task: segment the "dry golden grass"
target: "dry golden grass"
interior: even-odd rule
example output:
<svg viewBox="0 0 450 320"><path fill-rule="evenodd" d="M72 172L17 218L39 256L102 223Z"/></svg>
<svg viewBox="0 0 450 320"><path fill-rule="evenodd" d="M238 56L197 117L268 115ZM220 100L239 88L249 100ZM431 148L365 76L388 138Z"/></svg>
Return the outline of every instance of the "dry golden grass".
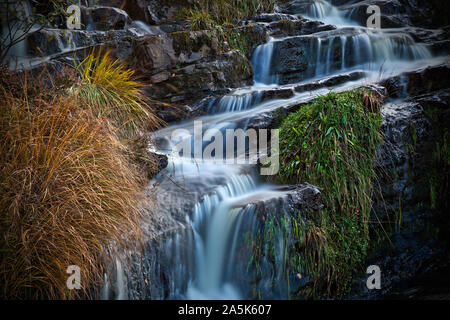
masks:
<svg viewBox="0 0 450 320"><path fill-rule="evenodd" d="M112 78L107 79L91 68L91 74L83 78L83 82L101 87L100 91L111 99L104 104L107 111L101 110L102 104L94 104L94 100L83 101L82 92L74 87L70 90L41 88L32 96L28 87L38 88L37 84L28 84L24 81L13 90L0 81L0 253L0 297L5 299L24 298L35 298L68 299L89 297L101 281L102 268L105 264L106 255L102 249L113 242L117 248L140 237L142 175L138 173L136 165L130 158L128 149L118 139L118 131L107 117L98 117L99 113L116 114L115 125L128 116L144 123L149 120L149 113L139 109L140 96L139 85L126 81L131 72L124 71L126 83L121 85ZM81 290L67 290L66 283L68 276L66 270L69 265L78 265L81 270ZM124 69L116 63L101 68L121 73ZM114 91L119 88L123 91Z"/></svg>

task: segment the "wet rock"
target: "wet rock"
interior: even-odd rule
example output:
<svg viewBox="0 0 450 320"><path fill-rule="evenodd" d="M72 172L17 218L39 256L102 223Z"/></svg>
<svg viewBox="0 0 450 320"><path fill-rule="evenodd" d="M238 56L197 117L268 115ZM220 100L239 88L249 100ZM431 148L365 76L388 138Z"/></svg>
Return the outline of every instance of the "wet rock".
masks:
<svg viewBox="0 0 450 320"><path fill-rule="evenodd" d="M447 61L439 65L420 69L416 71L405 73L399 76L387 79L380 84L388 89L392 98L401 97L407 95L418 95L431 92L449 87L450 85L450 81L447 76L450 70L450 61Z"/></svg>
<svg viewBox="0 0 450 320"><path fill-rule="evenodd" d="M283 213L294 214L298 211L302 211L303 212L311 210L316 211L323 208L323 200L321 196L321 192L319 188L307 183L302 183L297 185L280 187L276 189L277 193L268 192L267 194L263 192L254 197L243 199L239 202L234 204L235 208L241 207L244 208L249 205L255 206L255 211L260 218L268 219L270 216Z"/></svg>
<svg viewBox="0 0 450 320"><path fill-rule="evenodd" d="M87 14L90 15L90 20L93 22L94 26L93 25L94 30L106 31L113 30L119 30L124 29L127 24L131 22L131 20L126 11L113 7L97 7L93 8L87 8Z"/></svg>
<svg viewBox="0 0 450 320"><path fill-rule="evenodd" d="M264 90L261 97L261 101L264 101L278 99L286 99L291 98L294 94L294 92L292 88L278 88L276 89Z"/></svg>
<svg viewBox="0 0 450 320"><path fill-rule="evenodd" d="M146 22L149 24L158 25L168 23L175 21L176 15L180 8L185 6L188 7L198 2L198 0L177 1L155 0L127 0L125 4L123 9L129 13L130 17L134 20L138 20Z"/></svg>
<svg viewBox="0 0 450 320"><path fill-rule="evenodd" d="M279 5L278 3L279 11L281 12L294 15L294 14L298 14L303 12L307 12L309 7L310 7L313 2L312 0L296 0L294 1L282 1Z"/></svg>
<svg viewBox="0 0 450 320"><path fill-rule="evenodd" d="M308 63L307 50L309 43L309 39L298 37L300 38L290 38L283 41L275 42L274 47L274 53L272 58L271 69L273 73L279 75L279 83L282 84L299 82L302 78L302 73L308 69Z"/></svg>
<svg viewBox="0 0 450 320"><path fill-rule="evenodd" d="M289 20L285 19L270 23L267 27L270 35L276 37L285 36L308 35L319 32L331 30L335 30L337 27L330 25L326 25L319 21L314 21L303 18L300 20Z"/></svg>
<svg viewBox="0 0 450 320"><path fill-rule="evenodd" d="M316 90L325 87L329 87L341 84L346 82L359 80L365 76L365 71L353 71L323 78L315 81L311 81L305 84L298 85L294 88L296 92L303 92L307 91Z"/></svg>
<svg viewBox="0 0 450 320"><path fill-rule="evenodd" d="M210 91L220 90L226 88L247 85L251 83L253 74L253 69L247 58L237 51L232 51L221 54L218 50L218 42L214 33L200 31L202 32L188 32L177 33L161 36L147 36L134 42L133 49L129 54L129 58L140 71L154 83L147 89L148 93L155 98L171 102L181 102L181 100L199 99Z"/></svg>
<svg viewBox="0 0 450 320"><path fill-rule="evenodd" d="M160 171L167 167L168 163L168 158L166 155L150 152L156 159L158 163L158 171Z"/></svg>
<svg viewBox="0 0 450 320"><path fill-rule="evenodd" d="M439 1L417 0L397 0L393 1L387 0L367 0L349 4L343 3L339 9L348 11L351 18L362 25L366 25L367 19L370 16L366 12L368 6L373 5L379 6L381 10L381 28L392 28L408 26L419 26L431 28L435 28L448 25L448 6Z"/></svg>
<svg viewBox="0 0 450 320"><path fill-rule="evenodd" d="M280 13L264 13L253 18L254 21L257 22L275 22L281 20L299 20L298 16Z"/></svg>
<svg viewBox="0 0 450 320"><path fill-rule="evenodd" d="M181 105L175 103L171 104L163 104L165 105L158 104L155 111L159 118L168 124L172 122L177 122L182 120L193 116L192 112L193 112L192 108L188 105Z"/></svg>
<svg viewBox="0 0 450 320"><path fill-rule="evenodd" d="M391 230L386 246L382 246L373 251L366 264L379 266L382 273L382 283L381 290L368 290L365 284L367 276L358 277L355 281L349 298L368 299L403 298L423 298L434 293L437 287L447 295L449 282L442 282L442 274L446 274L450 265L450 254L448 250L450 226L450 222L446 216L445 201L439 194L437 204L433 205L430 197L431 183L429 179L430 171L438 169L433 167L433 154L450 122L450 93L447 84L434 84L428 87L413 87L412 92L422 92L423 94L411 97L403 101L388 103L381 108L383 118L382 129L384 140L379 150L375 164L378 174L377 185L375 189L372 219L383 222L386 230ZM413 77L425 82L424 77L433 77L430 69L416 72ZM438 76L446 67L438 66L435 70ZM443 168L442 175L447 174ZM440 89L442 85L447 88Z"/></svg>

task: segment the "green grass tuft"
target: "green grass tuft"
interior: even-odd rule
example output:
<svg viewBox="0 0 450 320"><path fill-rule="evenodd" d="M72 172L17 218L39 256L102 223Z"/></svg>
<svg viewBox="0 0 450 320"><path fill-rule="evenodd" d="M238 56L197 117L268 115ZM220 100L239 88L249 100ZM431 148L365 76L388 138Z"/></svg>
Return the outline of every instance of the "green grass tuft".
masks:
<svg viewBox="0 0 450 320"><path fill-rule="evenodd" d="M339 94L332 93L319 97L310 104L291 114L282 122L280 130L280 179L286 183L295 183L305 181L322 188L325 206L319 213L300 215L290 222L292 230L303 230L293 238L296 239L295 249L290 255L291 268L312 277L313 281L311 286L303 289L302 295L315 296L323 294L343 294L347 290L353 274L360 266L367 252L369 237L368 221L372 205L372 184L376 176L373 164L381 138L380 133L381 117L378 111L378 103L372 94L364 90L355 90Z"/></svg>

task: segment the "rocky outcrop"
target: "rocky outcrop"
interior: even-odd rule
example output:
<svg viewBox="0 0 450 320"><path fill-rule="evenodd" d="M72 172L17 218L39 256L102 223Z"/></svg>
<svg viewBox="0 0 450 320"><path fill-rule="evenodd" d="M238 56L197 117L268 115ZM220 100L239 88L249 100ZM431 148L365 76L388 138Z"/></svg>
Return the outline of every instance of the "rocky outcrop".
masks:
<svg viewBox="0 0 450 320"><path fill-rule="evenodd" d="M449 174L447 153L440 151L448 147L448 132L450 120L450 93L443 74L448 74L448 63L403 75L403 82L396 78L388 80L388 86L399 85L399 81L403 83L403 96L412 95L404 101L388 103L382 107L381 112L383 117L382 130L384 141L378 153L378 158L375 164L378 174L377 184L375 188L372 220L382 224L385 232L389 233L389 240L385 239L385 245L374 248L366 264L378 265L382 273L382 290L368 290L365 286L365 277L357 278L349 298L367 298L371 299L390 298L439 298L448 296L448 281L443 281L442 274L446 274L450 267L450 224L446 216L448 211Z"/></svg>
<svg viewBox="0 0 450 320"><path fill-rule="evenodd" d="M180 0L125 0L121 1L111 0L98 0L98 5L113 6L125 10L130 16L134 20L142 21L152 25L157 25L174 22L178 11L182 7L186 6L188 7L198 3L198 0L188 0L184 1Z"/></svg>
<svg viewBox="0 0 450 320"><path fill-rule="evenodd" d="M188 284L187 280L193 277L191 273L195 268L194 259L195 253L185 250L191 246L185 244L177 254L175 245L176 239L185 239L192 240L191 229L180 216L180 221L172 215L167 213L158 215L160 230L151 230L150 234L158 236L146 242L141 251L130 254L127 265L123 267L126 278L126 294L129 299L165 299L177 297L182 298ZM323 207L320 189L307 183L303 183L299 185L281 188L275 192L261 193L255 198L242 199L239 203L234 203L234 209L240 211L242 218L240 224L244 231L240 234L255 239L261 235L265 228L265 222L274 219L280 219L294 215L298 212L313 212ZM251 268L245 263L253 253L246 251L251 249L248 245L248 240L240 239L237 243L235 273L237 274L239 286L244 294L252 295L246 291L254 289L259 290L266 298L275 293L276 296L289 296L289 290L293 291L298 289L299 285L306 285L305 278L301 281L296 280L295 274L288 274L282 278L278 277L285 272L277 263L264 256L258 257L260 266L264 266L263 277L261 277L261 270ZM118 289L111 287L108 298L116 297ZM175 258L186 263L179 270L177 264L172 261ZM271 239L257 239L264 241L260 244L264 247L268 246ZM277 290L271 290L269 283L276 283ZM165 201L164 213L166 211L171 202ZM286 280L286 276L290 278L290 288ZM239 258L243 253L246 258ZM284 245L289 246L289 242Z"/></svg>
<svg viewBox="0 0 450 320"><path fill-rule="evenodd" d="M414 0L366 0L354 3L353 1L334 1L336 5L340 5L340 10L345 10L349 12L347 16L365 26L369 14L367 14L367 7L371 5L376 5L380 7L381 19L381 28L395 28L409 26L418 26L430 28L436 28L448 25L449 21L446 17L448 14L448 7L440 1Z"/></svg>
<svg viewBox="0 0 450 320"><path fill-rule="evenodd" d="M420 69L416 71L405 73L395 77L387 79L380 84L389 90L390 98L400 98L409 95L415 96L428 93L447 88L450 86L450 79L446 76L450 70L450 60L447 61L436 66Z"/></svg>
<svg viewBox="0 0 450 320"><path fill-rule="evenodd" d="M253 70L249 60L238 51L232 51L221 53L216 35L209 31L201 31L197 32L181 32L160 36L149 36L133 41L132 50L122 57L128 61L140 71L151 83L148 89L148 94L154 98L175 103L180 101L184 102L201 98L205 94L227 88L247 85L252 83Z"/></svg>
<svg viewBox="0 0 450 320"><path fill-rule="evenodd" d="M323 31L333 30L337 28L331 25L327 25L321 22L317 21L313 21L303 18L299 18L295 19L285 19L270 23L267 27L270 35L275 37L290 36L310 35L311 34Z"/></svg>
<svg viewBox="0 0 450 320"><path fill-rule="evenodd" d="M310 277L298 277L298 270L294 270L285 265L289 249L295 247L295 241L290 232L289 222L291 218L298 219L299 212L303 216L308 213L313 214L324 206L320 189L307 183L302 183L295 186L280 188L280 191L285 191L285 196L272 198L269 196L265 199L249 199L248 204L242 209L248 221L244 219L240 224L252 226L252 231L248 237L241 240L242 246L238 252L239 257L238 261L250 261L248 265L236 265L239 287L245 296L258 296L264 299L279 298L285 299L291 297L309 283ZM279 227L270 229L276 225Z"/></svg>

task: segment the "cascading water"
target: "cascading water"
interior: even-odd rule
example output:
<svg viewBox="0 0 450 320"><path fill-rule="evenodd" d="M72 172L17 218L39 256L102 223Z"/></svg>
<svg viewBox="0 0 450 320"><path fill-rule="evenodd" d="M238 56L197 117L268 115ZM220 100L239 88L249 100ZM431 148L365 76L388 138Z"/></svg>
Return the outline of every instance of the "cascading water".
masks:
<svg viewBox="0 0 450 320"><path fill-rule="evenodd" d="M425 45L416 43L410 35L393 30L382 31L361 27L345 27L335 30L322 32L311 35L294 37L287 39L271 39L268 43L261 45L256 49L253 59L255 67L255 84L260 85L267 85L292 83L356 69L361 69L377 72L398 69L400 65L407 64L412 61L428 61L432 56L429 50ZM286 59L287 50L291 50L292 43L302 49L297 52L303 52L304 66L292 70L292 68L285 70L273 61L281 62ZM265 56L261 55L264 51ZM289 44L285 45L288 40Z"/></svg>
<svg viewBox="0 0 450 320"><path fill-rule="evenodd" d="M220 187L217 191L217 195L213 196L209 201L209 206L196 206L194 213L194 218L191 224L195 237L197 251L196 254L196 269L193 282L189 284L186 297L194 299L218 299L222 298L231 299L238 299L242 297L237 290L232 284L228 282L230 275L225 275L230 260L225 261L233 256L233 252L232 233L239 211L238 209L232 210L232 202L235 197L249 192L255 188L255 183L252 177L247 175L239 175L233 177L231 183L224 187ZM200 230L203 221L207 222L206 223L204 230Z"/></svg>
<svg viewBox="0 0 450 320"><path fill-rule="evenodd" d="M351 35L327 34L323 37L309 37L310 54L315 52L316 56L314 64L310 64L305 73L305 78L311 78L328 75L336 71L347 71L353 68L362 68L365 70L370 70L377 71L382 67L389 69L396 64L409 61L424 60L431 58L430 52L424 45L415 43L411 36L399 33L389 33L363 28L346 29L350 31Z"/></svg>
<svg viewBox="0 0 450 320"><path fill-rule="evenodd" d="M327 24L340 26L347 25L355 25L355 22L347 18L345 12L343 12L336 7L325 1L321 0L314 0L307 9L307 12L302 12L306 17L313 20L318 20Z"/></svg>
<svg viewBox="0 0 450 320"><path fill-rule="evenodd" d="M252 64L254 67L254 80L255 84L276 84L277 82L276 76L271 73L272 55L274 51L274 39L270 38L266 44L258 46L255 50L253 55Z"/></svg>
<svg viewBox="0 0 450 320"><path fill-rule="evenodd" d="M187 121L161 130L154 135L167 142L161 144L157 151L169 155L169 164L159 177L169 176L176 191L168 194L169 201L177 203L182 193L195 194L195 203L192 210L186 213L185 227L164 244L171 271L164 276L170 280L170 290L166 298L204 299L237 299L256 298L250 287L252 279L244 279L247 275L246 270L250 257L240 255L246 232L255 232L258 224L251 199L283 198L285 194L274 187L260 183L255 168L247 165L227 165L208 161L197 156L193 159L186 155L170 153L171 146L183 139L191 139L195 132L192 121ZM320 32L316 34L279 39L271 38L267 43L256 48L252 58L255 85L251 88L240 89L219 99L213 99L206 109L208 115L195 119L203 122L202 133L209 129L245 128L251 115L267 112L289 104L305 101L315 95L326 93L328 89L319 89L303 93L297 92L291 98L263 101L262 96L264 90L271 89L278 83L284 81L278 66L283 62L278 52L285 41L289 41L289 48L299 46L307 59L302 70L289 70L290 74L297 73L296 83L310 81L315 78L344 73L350 70L362 68L375 76L334 86L333 90L343 90L362 85L372 80L380 80L379 69L390 75L400 74L416 63L422 63L432 57L425 46L415 43L409 35L393 30L375 30L353 26L345 18L345 13L323 1L314 1L306 15L325 21L333 21L338 25L347 25L335 30ZM287 244L282 237L276 237L275 242L278 254L275 258L276 269L271 274L271 279L258 279L271 292L270 297L285 297L283 261ZM185 129L188 133L175 139L171 135L175 129ZM121 298L126 293L117 289Z"/></svg>
<svg viewBox="0 0 450 320"><path fill-rule="evenodd" d="M230 112L246 110L255 105L260 104L262 92L260 91L252 91L250 92L245 92L241 94L235 92L233 95L226 95L221 98L217 100L214 100L208 105L207 110L210 114L217 113Z"/></svg>

